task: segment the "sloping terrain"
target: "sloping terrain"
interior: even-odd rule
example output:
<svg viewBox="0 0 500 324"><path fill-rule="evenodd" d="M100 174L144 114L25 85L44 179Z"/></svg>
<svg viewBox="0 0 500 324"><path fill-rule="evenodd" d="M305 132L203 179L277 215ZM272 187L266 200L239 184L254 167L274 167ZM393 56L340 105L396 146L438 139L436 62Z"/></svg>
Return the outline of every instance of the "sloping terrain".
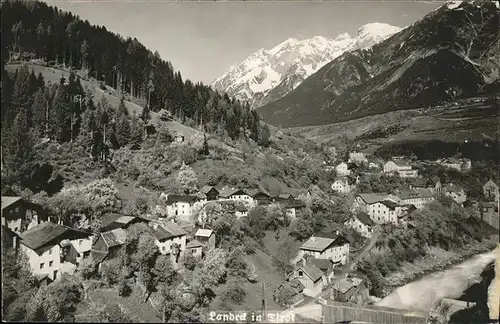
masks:
<svg viewBox="0 0 500 324"><path fill-rule="evenodd" d="M106 91L100 88L96 81L83 78L80 78L82 86L86 89L90 90L93 94L95 102L100 102L103 96L110 106L115 108L119 106L120 98L116 90L108 86ZM34 70L35 75L41 73L46 82L55 83L59 83L62 77L69 79L70 72L66 70L34 64L28 64L29 71ZM165 122L169 130L173 134L181 134L187 139L197 133L201 132L174 120L172 120ZM124 100L125 105L131 115L134 114L140 117L143 107L129 100ZM240 151L214 138L208 140L209 145L237 153L241 153ZM21 64L10 64L6 66L6 71L13 72L21 67ZM159 123L159 118L157 112L150 112L152 123Z"/></svg>
<svg viewBox="0 0 500 324"><path fill-rule="evenodd" d="M287 130L294 134L300 134L316 142L325 143L338 143L341 136L346 135L367 151L372 151L380 146L391 142L417 140L444 140L452 142L458 142L487 139L491 140L499 136L498 127L500 123L500 96L495 98L487 97L477 97L454 101L444 105L421 109L402 110L369 116L348 121L318 126L296 127Z"/></svg>
<svg viewBox="0 0 500 324"><path fill-rule="evenodd" d="M453 5L449 3L442 6L414 24L367 50L357 50L342 55L309 77L294 90L279 100L260 107L258 111L266 122L284 127L319 125L346 121L362 117L404 109L425 108L438 105L455 99L471 97L483 91L484 87L498 79L500 68L500 10L493 1L473 1Z"/></svg>

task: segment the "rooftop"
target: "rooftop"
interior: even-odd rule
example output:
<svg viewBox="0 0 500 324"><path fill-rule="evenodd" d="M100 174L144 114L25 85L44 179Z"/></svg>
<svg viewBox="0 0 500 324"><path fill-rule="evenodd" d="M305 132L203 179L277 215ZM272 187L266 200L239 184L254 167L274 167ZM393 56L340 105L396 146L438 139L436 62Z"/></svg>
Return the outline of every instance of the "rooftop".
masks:
<svg viewBox="0 0 500 324"><path fill-rule="evenodd" d="M307 262L304 260L300 260L297 264L296 268L299 268L303 270L313 281L314 282L318 282L316 281L320 280L323 275L323 271L319 268L312 262Z"/></svg>
<svg viewBox="0 0 500 324"><path fill-rule="evenodd" d="M193 240L187 243L186 248L193 248L202 247L202 244L198 241L196 240L197 239Z"/></svg>
<svg viewBox="0 0 500 324"><path fill-rule="evenodd" d="M213 233L213 231L209 229L198 229L196 233L195 232L195 236L204 237L210 237Z"/></svg>
<svg viewBox="0 0 500 324"><path fill-rule="evenodd" d="M212 190L213 189L214 189L218 192L219 191L216 187L212 186L203 186L200 190L201 193L206 194Z"/></svg>
<svg viewBox="0 0 500 324"><path fill-rule="evenodd" d="M370 218L368 214L364 212L361 212L357 214L356 217L362 224L369 226L373 226L375 225L374 221Z"/></svg>
<svg viewBox="0 0 500 324"><path fill-rule="evenodd" d="M196 196L190 195L178 195L168 194L166 198L166 204L169 205L179 202L193 203L198 199Z"/></svg>
<svg viewBox="0 0 500 324"><path fill-rule="evenodd" d="M161 241L170 238L186 235L187 233L188 232L174 222L166 222L156 227L158 228L154 230L154 234L157 239Z"/></svg>
<svg viewBox="0 0 500 324"><path fill-rule="evenodd" d="M369 204L371 204L385 200L385 199L387 196L387 194L371 193L362 193L357 195L366 203Z"/></svg>
<svg viewBox="0 0 500 324"><path fill-rule="evenodd" d="M118 228L113 230L101 233L101 235L104 241L108 247L111 247L123 245L126 241L128 234L125 230L121 228Z"/></svg>
<svg viewBox="0 0 500 324"><path fill-rule="evenodd" d="M246 194L246 193L243 189L233 188L224 188L219 192L219 196L225 198L227 198L238 193L242 194Z"/></svg>
<svg viewBox="0 0 500 324"><path fill-rule="evenodd" d="M18 196L2 196L1 199L1 208L2 210L7 207L22 199L22 197Z"/></svg>
<svg viewBox="0 0 500 324"><path fill-rule="evenodd" d="M382 204L391 209L394 209L400 205L394 202L395 201L388 200L384 200L380 202Z"/></svg>
<svg viewBox="0 0 500 324"><path fill-rule="evenodd" d="M101 228L105 228L109 226L114 223L125 225L126 225L132 222L137 217L131 216L126 216L122 214L115 213L111 213L109 214L108 214L102 219Z"/></svg>
<svg viewBox="0 0 500 324"><path fill-rule="evenodd" d="M44 222L20 234L22 244L34 250L38 249L60 237L68 233L77 234L83 237L87 235L90 236L91 234L83 231L60 225L49 222Z"/></svg>

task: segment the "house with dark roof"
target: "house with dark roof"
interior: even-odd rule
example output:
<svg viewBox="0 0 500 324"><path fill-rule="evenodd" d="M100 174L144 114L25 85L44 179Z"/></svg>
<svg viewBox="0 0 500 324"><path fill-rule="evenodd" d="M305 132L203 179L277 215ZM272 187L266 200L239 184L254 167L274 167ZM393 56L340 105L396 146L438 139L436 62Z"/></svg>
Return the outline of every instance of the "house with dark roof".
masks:
<svg viewBox="0 0 500 324"><path fill-rule="evenodd" d="M217 200L219 195L219 191L216 187L212 186L205 186L200 189L200 193L203 193L206 197L207 201Z"/></svg>
<svg viewBox="0 0 500 324"><path fill-rule="evenodd" d="M74 271L79 262L83 259L90 256L90 243L92 239L92 234L65 226L60 225L49 222L44 222L24 232L20 235L20 249L27 255L33 274L38 275L47 275L52 280L57 279L61 273Z"/></svg>
<svg viewBox="0 0 500 324"><path fill-rule="evenodd" d="M245 204L250 206L254 205L254 201L253 197L249 195L249 194L246 190L235 188L224 188L220 191L219 196L219 200L222 201L230 201L241 202Z"/></svg>
<svg viewBox="0 0 500 324"><path fill-rule="evenodd" d="M445 186L444 191L444 195L451 198L452 199L457 203L461 205L462 204L466 201L467 201L467 196L464 189L461 187L457 185L451 184L449 184Z"/></svg>
<svg viewBox="0 0 500 324"><path fill-rule="evenodd" d="M248 216L248 207L243 204L236 204L234 208L235 212L235 216L238 218L244 217Z"/></svg>
<svg viewBox="0 0 500 324"><path fill-rule="evenodd" d="M483 187L483 192L484 196L496 202L498 202L499 198L499 186L491 179L489 179Z"/></svg>
<svg viewBox="0 0 500 324"><path fill-rule="evenodd" d="M346 302L362 303L369 299L369 291L370 287L369 282L365 276L349 275L348 277L342 278L335 282L332 288L332 298L337 301Z"/></svg>
<svg viewBox="0 0 500 324"><path fill-rule="evenodd" d="M39 224L43 221L47 221L48 217L41 207L26 200L19 196L1 196L1 213L2 225L19 234L30 228Z"/></svg>
<svg viewBox="0 0 500 324"><path fill-rule="evenodd" d="M434 192L428 189L411 189L409 190L396 190L390 193L399 198L398 204L403 205L414 205L418 209L424 208L426 204L431 202L435 200L435 196Z"/></svg>
<svg viewBox="0 0 500 324"><path fill-rule="evenodd" d="M376 224L370 217L366 212L361 211L357 213L354 217L346 221L345 225L352 228L365 237L369 237L371 236L373 232L373 228Z"/></svg>
<svg viewBox="0 0 500 324"><path fill-rule="evenodd" d="M249 189L251 190L247 190L247 192L253 199L256 204L261 205L266 205L270 203L272 199L271 198L270 194L263 190L259 189Z"/></svg>
<svg viewBox="0 0 500 324"><path fill-rule="evenodd" d="M121 228L126 229L133 224L142 223L147 222L144 218L133 216L127 216L122 214L114 213L109 213L102 218L101 225L101 231L104 232L110 231L114 229Z"/></svg>
<svg viewBox="0 0 500 324"><path fill-rule="evenodd" d="M202 198L195 195L181 195L165 194L161 194L160 197L165 199L165 203L167 207L167 212L170 217L175 217L176 220L183 221L187 221L192 222L192 215L198 204L201 210L204 203L206 203L207 198L205 197Z"/></svg>
<svg viewBox="0 0 500 324"><path fill-rule="evenodd" d="M296 262L308 255L312 256L316 259L324 259L331 260L336 265L346 264L349 259L349 242L342 234L332 234L325 237L327 235L315 236L311 237L301 246L297 256L294 260Z"/></svg>
<svg viewBox="0 0 500 324"><path fill-rule="evenodd" d="M399 175L402 178L417 178L418 176L418 170L412 168L411 164L409 161L405 160L401 160L397 159L399 160L394 160L388 161L385 165L384 163L383 169L384 173L388 173L390 174L394 173Z"/></svg>
<svg viewBox="0 0 500 324"><path fill-rule="evenodd" d="M288 218L292 220L296 218L297 211L298 211L306 207L305 203L302 200L293 198L292 199L288 199L281 202L285 209L285 214Z"/></svg>
<svg viewBox="0 0 500 324"><path fill-rule="evenodd" d="M158 247L160 253L166 255L170 255L173 261L175 267L183 258L186 250L187 240L187 236L188 232L174 222L162 222L153 224L154 234L156 239L155 243Z"/></svg>
<svg viewBox="0 0 500 324"><path fill-rule="evenodd" d="M323 289L327 286L328 282L324 273L315 263L310 260L305 259L301 259L295 266L293 272L289 275L289 280L297 279L304 287L303 292L304 295L314 297L321 293Z"/></svg>
<svg viewBox="0 0 500 324"><path fill-rule="evenodd" d="M7 227L3 225L1 225L1 230L2 244L4 244L4 247L8 248L12 248L16 251L18 250L19 246L20 239L20 235Z"/></svg>
<svg viewBox="0 0 500 324"><path fill-rule="evenodd" d="M338 177L334 179L334 181L331 186L331 189L336 192L346 194L344 193L349 193L353 190L355 185L352 183L348 177Z"/></svg>
<svg viewBox="0 0 500 324"><path fill-rule="evenodd" d="M92 247L92 258L95 262L99 263L106 259L110 259L114 258L118 256L120 250L127 240L128 234L126 230L122 228L115 228L115 229L104 232L99 233L99 235L96 239Z"/></svg>
<svg viewBox="0 0 500 324"><path fill-rule="evenodd" d="M198 240L194 239L187 242L186 247L186 256L189 255L190 255L199 260L200 259L202 258L202 250L203 246Z"/></svg>
<svg viewBox="0 0 500 324"><path fill-rule="evenodd" d="M296 278L292 278L283 282L275 289L273 293L273 297L274 301L281 305L288 307L288 308L297 305L303 301L304 297L303 293L305 286Z"/></svg>

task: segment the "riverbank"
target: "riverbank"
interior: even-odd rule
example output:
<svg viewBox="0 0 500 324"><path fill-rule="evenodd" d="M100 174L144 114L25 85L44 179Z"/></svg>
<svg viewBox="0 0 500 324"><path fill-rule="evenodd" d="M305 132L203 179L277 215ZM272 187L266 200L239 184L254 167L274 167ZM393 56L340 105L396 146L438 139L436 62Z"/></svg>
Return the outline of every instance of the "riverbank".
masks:
<svg viewBox="0 0 500 324"><path fill-rule="evenodd" d="M406 262L403 263L398 271L390 274L385 277L385 284L383 290L385 297L395 289L408 283L416 280L430 273L443 270L450 266L457 264L477 254L488 252L499 246L499 235L493 235L488 239L468 245L457 251L447 251L437 248L432 248L428 250L428 254L412 263Z"/></svg>

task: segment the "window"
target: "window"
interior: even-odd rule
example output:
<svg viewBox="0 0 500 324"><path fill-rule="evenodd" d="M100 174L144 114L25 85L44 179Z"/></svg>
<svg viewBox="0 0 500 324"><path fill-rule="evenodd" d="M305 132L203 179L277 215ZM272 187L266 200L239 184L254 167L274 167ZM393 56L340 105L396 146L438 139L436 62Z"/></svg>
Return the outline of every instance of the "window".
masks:
<svg viewBox="0 0 500 324"><path fill-rule="evenodd" d="M48 254L51 255L52 253L52 249L53 248L49 249L48 253L49 252Z"/></svg>
<svg viewBox="0 0 500 324"><path fill-rule="evenodd" d="M303 277L303 272L304 271L300 270L298 272L299 277Z"/></svg>
<svg viewBox="0 0 500 324"><path fill-rule="evenodd" d="M57 280L58 270L55 270L54 273L53 279L55 280L56 278Z"/></svg>
<svg viewBox="0 0 500 324"><path fill-rule="evenodd" d="M49 261L49 268L53 266L53 261Z"/></svg>
<svg viewBox="0 0 500 324"><path fill-rule="evenodd" d="M79 242L80 245L83 244L83 239L80 239Z"/></svg>
<svg viewBox="0 0 500 324"><path fill-rule="evenodd" d="M15 210L16 213L20 212L19 211L19 207L16 207Z"/></svg>
<svg viewBox="0 0 500 324"><path fill-rule="evenodd" d="M44 263L40 263L40 269L43 269L44 267Z"/></svg>

